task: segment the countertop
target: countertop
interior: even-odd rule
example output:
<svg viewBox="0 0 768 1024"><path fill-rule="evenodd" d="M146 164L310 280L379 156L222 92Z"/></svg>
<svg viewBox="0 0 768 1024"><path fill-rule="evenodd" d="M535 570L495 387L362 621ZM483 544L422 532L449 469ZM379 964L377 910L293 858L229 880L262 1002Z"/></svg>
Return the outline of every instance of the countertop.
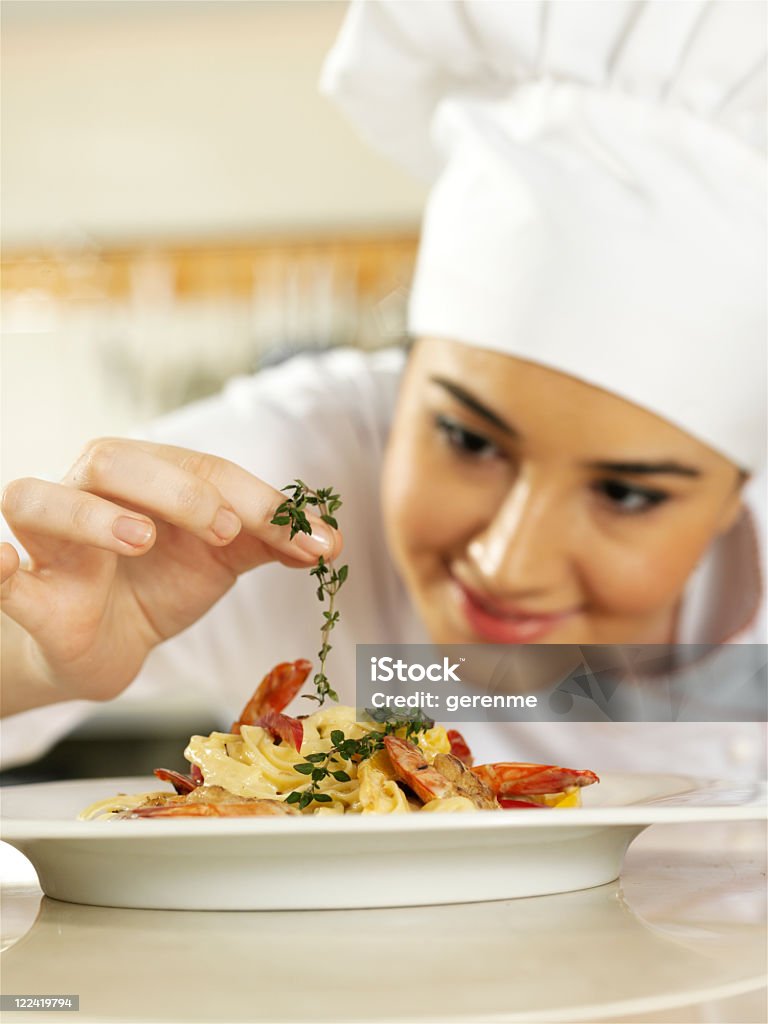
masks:
<svg viewBox="0 0 768 1024"><path fill-rule="evenodd" d="M79 994L80 1010L69 1015L31 1011L5 1013L6 1021L166 1022L303 1021L342 1022L491 1021L540 1022L597 1021L678 1024L763 1024L766 1020L766 831L763 823L652 825L630 846L619 881L588 890L549 896L475 904L391 909L299 912L196 912L121 910L68 904L43 897L30 863L3 843L2 981L4 994Z"/></svg>

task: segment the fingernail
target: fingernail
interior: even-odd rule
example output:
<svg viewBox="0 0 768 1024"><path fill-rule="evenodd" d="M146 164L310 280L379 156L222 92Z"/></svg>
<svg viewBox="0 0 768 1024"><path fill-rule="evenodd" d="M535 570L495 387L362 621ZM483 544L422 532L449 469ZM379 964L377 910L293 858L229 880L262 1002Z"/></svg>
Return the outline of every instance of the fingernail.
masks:
<svg viewBox="0 0 768 1024"><path fill-rule="evenodd" d="M217 513L212 526L213 531L220 540L229 540L235 537L241 529L241 523L236 514L224 508L220 508Z"/></svg>
<svg viewBox="0 0 768 1024"><path fill-rule="evenodd" d="M135 547L140 547L146 544L152 536L152 528L147 522L124 516L121 516L114 521L112 529L113 534L117 539Z"/></svg>
<svg viewBox="0 0 768 1024"><path fill-rule="evenodd" d="M322 555L328 553L331 549L331 540L329 532L325 527L321 527L315 526L311 535L299 532L294 538L293 543L303 551L311 555Z"/></svg>

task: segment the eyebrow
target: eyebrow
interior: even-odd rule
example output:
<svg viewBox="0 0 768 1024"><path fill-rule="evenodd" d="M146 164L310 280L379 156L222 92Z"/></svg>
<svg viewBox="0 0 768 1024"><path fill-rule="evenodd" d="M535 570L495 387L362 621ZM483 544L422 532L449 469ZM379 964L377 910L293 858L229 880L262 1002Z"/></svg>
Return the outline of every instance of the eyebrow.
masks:
<svg viewBox="0 0 768 1024"><path fill-rule="evenodd" d="M654 475L661 474L674 475L692 478L700 478L703 474L699 469L672 461L666 461L655 463L596 461L587 464L587 468L625 475Z"/></svg>
<svg viewBox="0 0 768 1024"><path fill-rule="evenodd" d="M666 460L658 462L629 462L605 460L596 460L586 464L587 468L600 471L626 475L650 476L655 475L674 475L689 478L699 478L703 473L697 468L679 463L673 460ZM451 380L438 376L431 376L431 381L441 387L466 407L509 436L518 439L522 436L520 432L491 409L484 405L479 399Z"/></svg>
<svg viewBox="0 0 768 1024"><path fill-rule="evenodd" d="M444 389L458 401L469 409L506 434L515 438L519 438L520 434L514 427L485 405L469 392L457 384L445 378L438 376L431 376L431 381Z"/></svg>

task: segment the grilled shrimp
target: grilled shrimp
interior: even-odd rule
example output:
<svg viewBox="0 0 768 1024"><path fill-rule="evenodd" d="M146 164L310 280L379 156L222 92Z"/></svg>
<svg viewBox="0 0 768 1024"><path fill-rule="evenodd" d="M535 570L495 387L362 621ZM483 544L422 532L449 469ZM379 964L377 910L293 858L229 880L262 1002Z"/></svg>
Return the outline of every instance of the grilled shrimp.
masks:
<svg viewBox="0 0 768 1024"><path fill-rule="evenodd" d="M426 803L434 799L456 795L453 784L435 768L428 764L420 748L411 742L392 735L386 735L383 740L396 777L410 787L422 801Z"/></svg>
<svg viewBox="0 0 768 1024"><path fill-rule="evenodd" d="M468 766L473 765L473 756L471 751L462 734L457 730L449 729L446 734L450 744L450 753Z"/></svg>
<svg viewBox="0 0 768 1024"><path fill-rule="evenodd" d="M311 663L303 658L293 662L281 663L274 667L265 677L242 711L238 719L232 726L232 733L239 733L241 725L257 725L268 731L272 736L290 744L299 752L303 741L303 724L296 718L281 714L282 709L287 706L300 690L311 669Z"/></svg>
<svg viewBox="0 0 768 1024"><path fill-rule="evenodd" d="M245 706L233 728L246 724L255 725L260 717L270 712L280 713L299 692L311 669L311 663L303 658L293 662L281 663L274 667L265 677Z"/></svg>
<svg viewBox="0 0 768 1024"><path fill-rule="evenodd" d="M219 786L202 786L182 796L168 794L165 798L153 797L144 804L123 813L119 817L128 818L143 818L201 816L220 817L265 816L295 815L299 813L293 807L279 800L244 798L231 793Z"/></svg>
<svg viewBox="0 0 768 1024"><path fill-rule="evenodd" d="M182 795L189 793L202 783L202 775L199 770L196 778L193 774L187 775L183 774L174 770L158 768L152 773L162 781L170 782L173 786L177 794Z"/></svg>
<svg viewBox="0 0 768 1024"><path fill-rule="evenodd" d="M427 762L420 748L411 742L390 735L384 738L384 743L396 776L413 790L425 804L433 799L459 796L467 798L479 808L497 808L498 804L491 790L456 757L451 754L437 754L431 767Z"/></svg>
<svg viewBox="0 0 768 1024"><path fill-rule="evenodd" d="M499 800L510 799L521 796L534 796L561 792L567 788L588 786L599 781L598 775L590 771L570 769L552 765L543 765L527 763L507 763L502 762L475 766L471 770L475 775L488 785Z"/></svg>
<svg viewBox="0 0 768 1024"><path fill-rule="evenodd" d="M457 795L465 797L472 801L479 809L498 809L499 805L492 790L479 776L475 775L461 759L451 754L437 754L433 762L433 767L453 784Z"/></svg>

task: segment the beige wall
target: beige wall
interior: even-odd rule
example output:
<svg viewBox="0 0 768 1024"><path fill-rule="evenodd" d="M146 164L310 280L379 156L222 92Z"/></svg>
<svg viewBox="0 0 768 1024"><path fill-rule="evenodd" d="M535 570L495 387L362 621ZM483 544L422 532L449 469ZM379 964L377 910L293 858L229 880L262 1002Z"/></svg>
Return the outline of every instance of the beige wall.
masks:
<svg viewBox="0 0 768 1024"><path fill-rule="evenodd" d="M347 7L343 2L219 2L98 0L40 2L5 0L2 5L2 237L6 247L78 242L83 236L102 242L138 239L249 236L265 231L412 226L417 222L425 190L365 148L315 86L323 56L332 43Z"/></svg>
<svg viewBox="0 0 768 1024"><path fill-rule="evenodd" d="M183 402L201 376L215 385L228 374L249 369L268 345L343 335L365 340L381 322L401 315L404 302L400 278L395 274L363 310L336 262L324 257L315 265L279 266L256 282L251 295L203 297L181 303L174 294L171 269L155 254L166 242L257 241L262 237L414 231L425 190L367 149L316 88L320 66L347 9L342 2L171 2L115 0L2 0L2 238L7 259L31 260L34 283L4 298L2 348L2 438L0 484L23 474L59 478L84 442L95 435L123 433L178 399ZM130 293L117 301L93 288L93 302L73 306L45 288L62 274L85 294L107 265L103 253L122 244L139 252ZM4 287L12 289L15 274L7 272ZM53 266L34 258L43 249Z"/></svg>

